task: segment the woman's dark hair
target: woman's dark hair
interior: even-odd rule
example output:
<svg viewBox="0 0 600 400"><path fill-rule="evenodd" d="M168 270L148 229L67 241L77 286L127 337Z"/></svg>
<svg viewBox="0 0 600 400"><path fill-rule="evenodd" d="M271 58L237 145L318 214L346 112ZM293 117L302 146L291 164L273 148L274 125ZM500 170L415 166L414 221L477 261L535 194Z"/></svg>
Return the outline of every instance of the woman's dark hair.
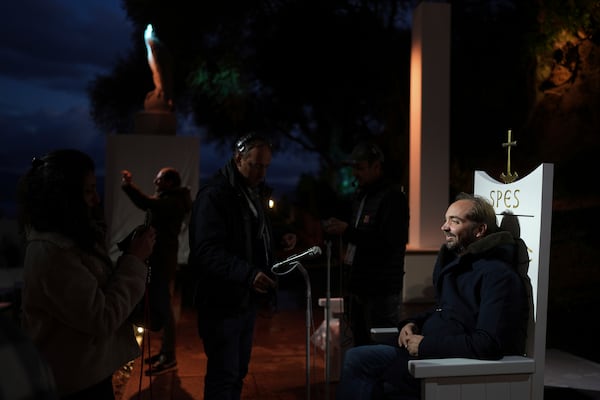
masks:
<svg viewBox="0 0 600 400"><path fill-rule="evenodd" d="M58 232L73 240L81 247L88 248L93 246L96 236L96 230L93 223L90 210L84 199L84 179L95 170L94 162L88 155L78 150L68 149L59 149L51 152L41 158L34 158L31 167L19 181L17 194L18 198L19 220L22 229L29 226L40 232Z"/></svg>

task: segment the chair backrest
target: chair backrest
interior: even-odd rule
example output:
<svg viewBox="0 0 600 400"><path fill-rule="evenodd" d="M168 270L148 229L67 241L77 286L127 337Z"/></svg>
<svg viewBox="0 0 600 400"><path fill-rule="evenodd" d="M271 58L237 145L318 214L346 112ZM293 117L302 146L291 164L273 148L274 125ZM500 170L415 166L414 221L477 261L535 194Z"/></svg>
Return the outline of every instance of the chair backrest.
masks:
<svg viewBox="0 0 600 400"><path fill-rule="evenodd" d="M500 225L511 231L516 238L520 238L526 247L522 247L526 253L525 262L520 267L527 270L527 276L531 284L530 321L525 355L535 360L532 399L543 399L547 311L547 304L551 224L552 214L553 165L545 163L536 168L533 172L523 178L510 183L498 182L482 171L476 171L474 181L474 193L492 201Z"/></svg>

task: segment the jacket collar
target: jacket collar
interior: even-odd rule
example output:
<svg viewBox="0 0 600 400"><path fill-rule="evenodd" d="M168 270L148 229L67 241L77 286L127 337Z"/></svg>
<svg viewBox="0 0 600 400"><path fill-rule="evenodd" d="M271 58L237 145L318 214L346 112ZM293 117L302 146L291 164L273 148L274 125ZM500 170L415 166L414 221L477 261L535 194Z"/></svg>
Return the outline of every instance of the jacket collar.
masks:
<svg viewBox="0 0 600 400"><path fill-rule="evenodd" d="M465 253L459 256L452 250L449 250L444 244L441 248L440 255L441 266L445 268L451 264L459 264L461 259L468 259L474 257L479 257L484 254L504 248L509 247L511 250L503 251L499 251L495 253L497 257L507 262L511 262L514 254L514 246L515 242L511 233L506 231L502 231L490 234L470 244L466 249Z"/></svg>
<svg viewBox="0 0 600 400"><path fill-rule="evenodd" d="M388 181L383 177L382 177L369 184L358 189L355 193L355 194L357 198L361 198L363 196L371 194L376 192L387 185Z"/></svg>
<svg viewBox="0 0 600 400"><path fill-rule="evenodd" d="M486 252L501 245L513 244L515 243L513 237L511 233L506 231L502 231L493 233L486 236L481 239L470 244L466 249L466 253L477 254L485 253Z"/></svg>
<svg viewBox="0 0 600 400"><path fill-rule="evenodd" d="M230 185L234 188L248 192L251 190L246 184L244 178L240 173L237 168L235 164L235 160L231 158L228 163L219 170L219 173L225 177ZM257 194L262 198L266 198L270 196L273 190L263 182L255 189Z"/></svg>

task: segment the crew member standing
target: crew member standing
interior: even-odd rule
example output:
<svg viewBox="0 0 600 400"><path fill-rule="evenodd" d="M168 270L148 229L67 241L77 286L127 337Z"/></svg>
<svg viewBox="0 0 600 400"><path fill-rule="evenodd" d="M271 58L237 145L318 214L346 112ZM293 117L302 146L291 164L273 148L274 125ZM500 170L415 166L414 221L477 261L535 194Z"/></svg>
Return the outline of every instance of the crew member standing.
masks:
<svg viewBox="0 0 600 400"><path fill-rule="evenodd" d="M341 235L346 245L346 252L343 262L350 269L348 286L349 298L349 316L354 346L370 344L370 328L375 327L397 326L401 313L405 250L408 238L409 215L407 198L399 186L389 181L384 174L384 154L376 144L364 142L356 145L352 152L350 161L357 187L354 199L352 217L348 222L333 217L324 222L325 233Z"/></svg>
<svg viewBox="0 0 600 400"><path fill-rule="evenodd" d="M256 316L260 305L273 299L276 282L269 269L273 262L273 234L266 207L270 192L263 182L272 157L272 149L268 140L256 134L248 134L235 143L232 157L213 177L210 181L200 186L197 196L194 202L190 224L190 253L189 268L198 275L195 302L198 312L198 327L207 359L207 370L205 378L204 399L240 399L243 385L243 380L247 373L251 354Z"/></svg>
<svg viewBox="0 0 600 400"><path fill-rule="evenodd" d="M138 186L133 183L132 174L126 170L122 171L122 188L136 207L146 211L151 226L155 228L157 233L155 246L149 261L151 269L151 280L148 287L149 295L151 326L155 323L162 328L162 343L160 352L144 361L150 365L147 375L159 375L176 368L177 364L175 350L175 320L172 301L175 289L175 281L178 263L178 257L179 243L178 239L185 216L191 209L192 198L189 189L181 186L181 178L179 173L175 168L165 167L159 170L153 182L156 190L154 195L150 196L143 193Z"/></svg>

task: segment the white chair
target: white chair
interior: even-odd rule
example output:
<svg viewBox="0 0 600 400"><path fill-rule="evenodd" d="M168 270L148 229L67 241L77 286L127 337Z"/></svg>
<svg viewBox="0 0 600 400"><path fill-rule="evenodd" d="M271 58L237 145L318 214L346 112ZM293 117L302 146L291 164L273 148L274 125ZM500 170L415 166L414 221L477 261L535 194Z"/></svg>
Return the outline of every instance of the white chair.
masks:
<svg viewBox="0 0 600 400"><path fill-rule="evenodd" d="M459 358L415 360L409 361L409 371L416 378L420 378L422 383L422 400L508 400L525 399L542 400L544 393L544 376L549 260L552 208L553 164L542 164L528 176L517 181L507 184L496 181L480 170L475 172L475 193L492 200L501 224L513 230L515 234L523 240L528 261L527 274L531 284L530 321L525 356L508 356L496 361Z"/></svg>

